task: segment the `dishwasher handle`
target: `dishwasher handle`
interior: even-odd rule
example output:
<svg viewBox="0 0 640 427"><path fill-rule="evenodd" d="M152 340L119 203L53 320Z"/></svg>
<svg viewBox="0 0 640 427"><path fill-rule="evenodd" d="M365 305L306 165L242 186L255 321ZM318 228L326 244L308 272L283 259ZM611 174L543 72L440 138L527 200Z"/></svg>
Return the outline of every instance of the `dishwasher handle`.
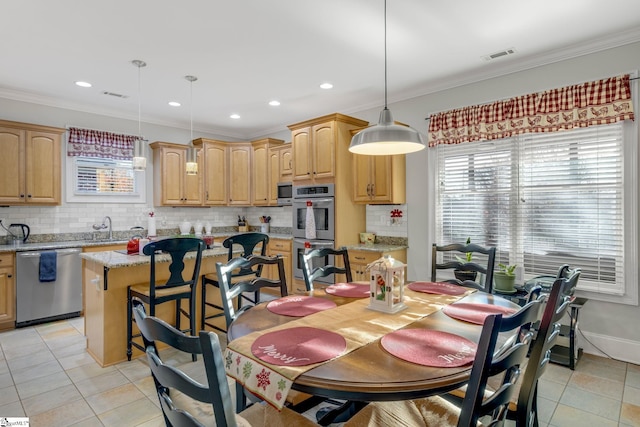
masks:
<svg viewBox="0 0 640 427"><path fill-rule="evenodd" d="M73 248L69 249L54 249L58 256L66 256L70 255L79 254L81 250L77 248ZM26 252L18 252L18 257L29 258L33 258L40 257L41 252L49 252L47 251L28 251Z"/></svg>

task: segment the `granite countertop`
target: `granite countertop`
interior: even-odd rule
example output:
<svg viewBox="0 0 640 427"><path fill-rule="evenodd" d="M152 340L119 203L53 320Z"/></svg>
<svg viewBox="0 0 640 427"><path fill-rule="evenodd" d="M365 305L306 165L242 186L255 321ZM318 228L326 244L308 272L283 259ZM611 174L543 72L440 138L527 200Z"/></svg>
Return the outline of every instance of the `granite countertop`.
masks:
<svg viewBox="0 0 640 427"><path fill-rule="evenodd" d="M406 249L409 247L405 244L391 244L375 243L373 244L366 244L344 245L349 250L369 251L376 252L387 252Z"/></svg>
<svg viewBox="0 0 640 427"><path fill-rule="evenodd" d="M128 255L118 251L105 251L103 252L87 252L80 254L81 258L98 263L108 268L121 268L149 264L150 262L150 256L135 254ZM221 246L218 246L211 249L204 250L202 254L203 258L218 256L226 256L228 253L228 249ZM169 254L156 254L156 262L170 262L171 258ZM185 259L191 259L195 257L195 252L190 252L185 255ZM241 249L236 252L241 253Z"/></svg>

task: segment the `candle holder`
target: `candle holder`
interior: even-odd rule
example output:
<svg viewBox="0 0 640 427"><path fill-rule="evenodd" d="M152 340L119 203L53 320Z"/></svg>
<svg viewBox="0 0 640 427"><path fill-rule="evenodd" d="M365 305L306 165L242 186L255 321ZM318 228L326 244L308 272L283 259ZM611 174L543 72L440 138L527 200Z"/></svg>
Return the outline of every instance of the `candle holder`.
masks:
<svg viewBox="0 0 640 427"><path fill-rule="evenodd" d="M370 301L368 307L370 309L390 313L396 313L408 307L404 303L405 265L387 255L367 265L367 271L369 272L370 284Z"/></svg>

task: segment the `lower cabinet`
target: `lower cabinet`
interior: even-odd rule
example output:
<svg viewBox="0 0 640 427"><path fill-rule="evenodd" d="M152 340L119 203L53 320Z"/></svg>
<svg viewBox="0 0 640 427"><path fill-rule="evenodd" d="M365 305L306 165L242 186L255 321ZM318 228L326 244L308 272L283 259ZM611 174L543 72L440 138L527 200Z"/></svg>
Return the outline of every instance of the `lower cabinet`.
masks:
<svg viewBox="0 0 640 427"><path fill-rule="evenodd" d="M406 249L396 250L383 250L385 249L377 250L372 248L371 250L367 250L349 249L349 259L353 281L368 281L369 279L368 274L366 269L369 264L378 259L386 255L388 255L397 260L406 263Z"/></svg>
<svg viewBox="0 0 640 427"><path fill-rule="evenodd" d="M14 266L14 253L6 253L4 254L0 254L0 330L15 328L16 314L16 292Z"/></svg>

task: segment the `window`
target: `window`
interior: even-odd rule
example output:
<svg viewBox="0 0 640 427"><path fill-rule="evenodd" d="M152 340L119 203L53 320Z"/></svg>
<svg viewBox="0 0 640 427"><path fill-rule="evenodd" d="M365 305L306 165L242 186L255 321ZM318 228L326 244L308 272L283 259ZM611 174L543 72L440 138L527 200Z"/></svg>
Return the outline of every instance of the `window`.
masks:
<svg viewBox="0 0 640 427"><path fill-rule="evenodd" d="M439 242L463 242L469 237L478 244L498 247L497 262L513 264L523 267L524 280L539 275L555 275L560 265L567 263L583 268L578 290L597 294L599 299L620 302L633 302L637 297L637 289L630 290L627 283L636 283L629 276L636 259L627 259L635 247L636 169L635 138L624 138L638 130L632 121L624 121L613 124L559 132L526 134L507 139L438 146L438 183L436 190L436 237Z"/></svg>
<svg viewBox="0 0 640 427"><path fill-rule="evenodd" d="M141 203L145 202L144 179L145 175L144 171L139 172L132 169L132 162L128 160L120 160L90 157L67 157L67 202L104 202L125 203L130 202Z"/></svg>

